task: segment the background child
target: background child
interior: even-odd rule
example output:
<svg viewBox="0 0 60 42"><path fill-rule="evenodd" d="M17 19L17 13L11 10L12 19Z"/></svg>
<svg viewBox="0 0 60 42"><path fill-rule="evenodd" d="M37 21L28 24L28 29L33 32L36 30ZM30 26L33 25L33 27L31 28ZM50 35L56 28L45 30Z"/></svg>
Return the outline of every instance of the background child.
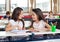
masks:
<svg viewBox="0 0 60 42"><path fill-rule="evenodd" d="M10 20L11 18L10 13L11 12L7 11L5 17L4 15L2 19L6 19Z"/></svg>

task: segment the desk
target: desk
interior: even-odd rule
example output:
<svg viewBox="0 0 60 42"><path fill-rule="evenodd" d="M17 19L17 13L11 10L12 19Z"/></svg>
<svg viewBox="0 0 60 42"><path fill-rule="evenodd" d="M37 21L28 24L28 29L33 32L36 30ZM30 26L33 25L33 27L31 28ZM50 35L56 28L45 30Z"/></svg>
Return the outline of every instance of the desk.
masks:
<svg viewBox="0 0 60 42"><path fill-rule="evenodd" d="M52 40L48 40L38 41L26 41L29 42L60 42L60 39L50 39Z"/></svg>
<svg viewBox="0 0 60 42"><path fill-rule="evenodd" d="M60 30L56 29L56 32L50 32L52 31L44 32L34 32L33 31L34 35L45 34L55 34L60 33Z"/></svg>
<svg viewBox="0 0 60 42"><path fill-rule="evenodd" d="M60 18L45 18L48 19L60 19Z"/></svg>
<svg viewBox="0 0 60 42"><path fill-rule="evenodd" d="M8 32L4 31L0 31L0 36L6 36L4 37L9 36L27 36L32 34L30 33L23 33L19 34Z"/></svg>
<svg viewBox="0 0 60 42"><path fill-rule="evenodd" d="M35 35L46 34L55 34L60 33L60 30L57 29L56 32L50 32L52 31L46 32L36 32L28 33L24 33L18 34L9 32L1 31L0 32L0 38L1 36L4 37L9 37L10 36L11 37L16 37L14 36L18 37L26 37L30 35L32 35L32 33ZM32 36L31 36L32 38L34 37ZM29 38L30 38L30 37L29 36ZM14 39L15 38L13 38L13 39ZM25 38L25 39L26 39L27 38Z"/></svg>
<svg viewBox="0 0 60 42"><path fill-rule="evenodd" d="M18 34L10 32L2 31L0 31L0 42L3 42L10 41L8 42L12 41L16 41L21 40L19 41L23 40L21 39L26 40L29 35L31 35L31 33L22 33Z"/></svg>
<svg viewBox="0 0 60 42"><path fill-rule="evenodd" d="M55 21L60 22L60 18L47 18L45 19L52 22L54 22L52 21L57 22Z"/></svg>
<svg viewBox="0 0 60 42"><path fill-rule="evenodd" d="M56 29L56 32L50 32L52 31L44 32L38 32L27 33L23 33L19 34L8 32L4 31L0 31L0 36L25 36L23 35L27 36L32 34L33 33L36 35L41 34L53 34L60 33L60 30L58 29Z"/></svg>
<svg viewBox="0 0 60 42"><path fill-rule="evenodd" d="M33 32L31 37L33 37L31 38L31 41L41 41L41 40L60 39L60 30L57 29L56 32L51 32L50 30L49 32ZM46 35L45 34L46 34ZM45 35L45 36L44 35Z"/></svg>
<svg viewBox="0 0 60 42"><path fill-rule="evenodd" d="M57 22L57 24L56 28L59 29L60 29L60 18L49 18L45 19L48 20L48 24L52 25L51 24L51 22L54 22L52 23Z"/></svg>

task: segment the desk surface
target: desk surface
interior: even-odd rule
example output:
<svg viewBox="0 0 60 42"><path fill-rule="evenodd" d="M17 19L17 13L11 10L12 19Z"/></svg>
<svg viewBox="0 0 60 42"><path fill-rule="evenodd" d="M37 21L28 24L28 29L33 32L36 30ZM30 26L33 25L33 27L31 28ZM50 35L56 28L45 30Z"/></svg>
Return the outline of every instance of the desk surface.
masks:
<svg viewBox="0 0 60 42"><path fill-rule="evenodd" d="M53 34L60 33L60 30L56 29L56 32L50 32L52 31L44 32L32 32L36 35L43 34Z"/></svg>
<svg viewBox="0 0 60 42"><path fill-rule="evenodd" d="M60 19L60 18L45 18L48 19Z"/></svg>
<svg viewBox="0 0 60 42"><path fill-rule="evenodd" d="M50 39L52 40L48 39L50 40L42 40L38 41L40 40L36 41L27 41L30 42L60 42L60 39Z"/></svg>
<svg viewBox="0 0 60 42"><path fill-rule="evenodd" d="M20 33L20 34L8 32L4 31L0 31L0 36L27 36L32 34L30 33Z"/></svg>
<svg viewBox="0 0 60 42"><path fill-rule="evenodd" d="M46 32L37 32L27 33L17 33L19 34L10 32L3 31L0 31L0 36L28 36L32 34L33 33L36 35L43 34L53 34L60 33L60 30L57 29L56 32L50 32L52 31Z"/></svg>

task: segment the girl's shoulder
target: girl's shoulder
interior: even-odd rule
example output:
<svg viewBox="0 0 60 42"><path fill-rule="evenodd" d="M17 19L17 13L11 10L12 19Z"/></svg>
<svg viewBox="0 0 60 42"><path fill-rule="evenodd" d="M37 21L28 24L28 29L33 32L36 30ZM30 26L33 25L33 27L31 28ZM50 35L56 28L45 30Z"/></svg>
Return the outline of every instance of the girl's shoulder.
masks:
<svg viewBox="0 0 60 42"><path fill-rule="evenodd" d="M15 21L12 19L9 20L10 23L14 23Z"/></svg>
<svg viewBox="0 0 60 42"><path fill-rule="evenodd" d="M45 24L45 21L44 20L40 20L40 23Z"/></svg>
<svg viewBox="0 0 60 42"><path fill-rule="evenodd" d="M46 22L44 20L40 20L40 22Z"/></svg>
<svg viewBox="0 0 60 42"><path fill-rule="evenodd" d="M8 20L11 21L15 21L12 19Z"/></svg>

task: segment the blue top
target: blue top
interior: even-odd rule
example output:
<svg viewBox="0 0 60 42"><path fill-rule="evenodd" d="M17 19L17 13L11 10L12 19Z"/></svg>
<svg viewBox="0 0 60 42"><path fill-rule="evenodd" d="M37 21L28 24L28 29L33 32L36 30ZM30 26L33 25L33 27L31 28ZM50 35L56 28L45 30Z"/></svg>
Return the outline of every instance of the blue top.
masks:
<svg viewBox="0 0 60 42"><path fill-rule="evenodd" d="M8 18L10 20L11 19L9 15L9 17L5 15L6 16L3 16L4 19Z"/></svg>

